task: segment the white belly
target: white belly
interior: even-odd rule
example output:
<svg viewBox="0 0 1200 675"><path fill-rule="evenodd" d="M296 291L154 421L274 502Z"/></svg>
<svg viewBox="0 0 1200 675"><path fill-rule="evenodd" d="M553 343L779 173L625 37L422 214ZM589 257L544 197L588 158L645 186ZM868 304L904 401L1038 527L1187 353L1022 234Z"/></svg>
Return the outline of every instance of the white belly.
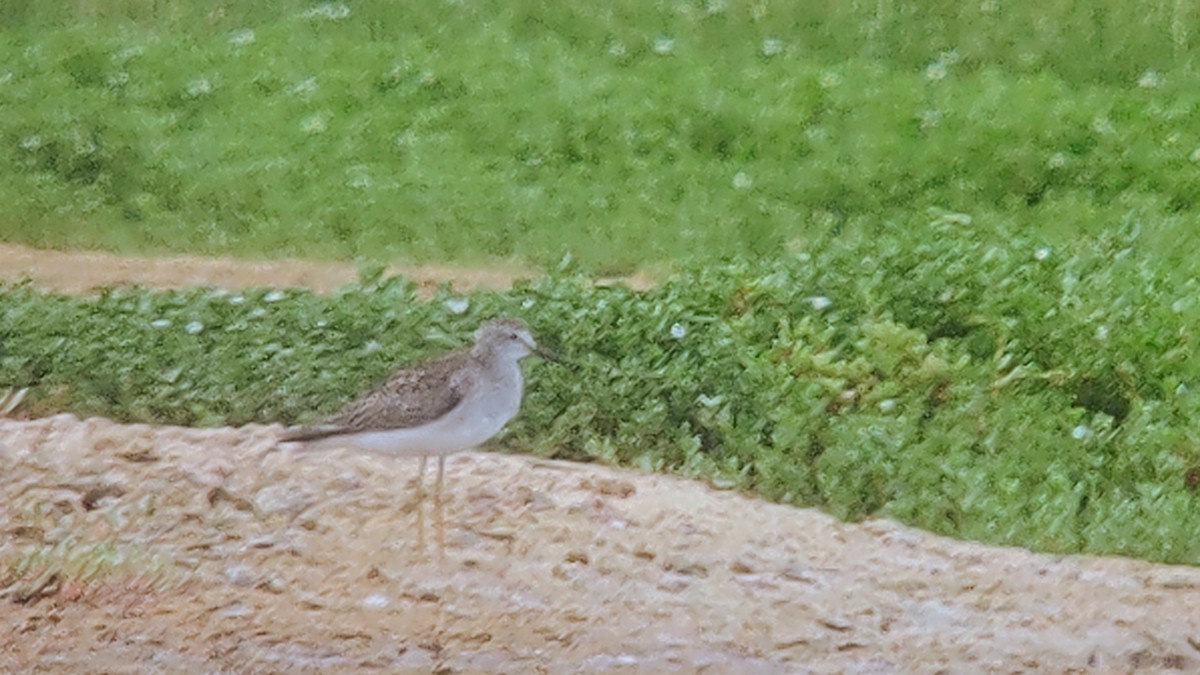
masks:
<svg viewBox="0 0 1200 675"><path fill-rule="evenodd" d="M433 423L413 428L363 432L318 441L322 447L353 448L370 452L397 455L421 455L448 454L476 447L498 433L508 420L493 417L485 418L480 417L472 419L457 419L445 418Z"/></svg>
<svg viewBox="0 0 1200 675"><path fill-rule="evenodd" d="M457 406L444 416L422 426L390 430L361 432L323 439L306 444L311 449L351 448L376 453L394 455L444 455L476 447L497 434L518 413L523 389L517 370L515 387L512 381L497 382L492 388L481 388L472 392Z"/></svg>

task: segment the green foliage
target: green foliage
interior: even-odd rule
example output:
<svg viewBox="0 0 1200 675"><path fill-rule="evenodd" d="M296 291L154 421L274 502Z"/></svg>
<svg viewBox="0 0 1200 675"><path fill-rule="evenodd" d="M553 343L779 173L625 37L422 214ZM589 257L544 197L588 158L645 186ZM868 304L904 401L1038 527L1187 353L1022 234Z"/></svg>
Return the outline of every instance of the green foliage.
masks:
<svg viewBox="0 0 1200 675"><path fill-rule="evenodd" d="M771 261L693 267L649 292L591 285L583 277L554 277L499 292L456 297L447 289L424 301L405 280L370 277L331 296L261 289L238 295L202 289L161 293L116 288L86 299L44 294L21 285L0 293L0 384L29 388L31 409L62 408L121 419L189 424L304 421L328 411L402 363L462 343L479 321L502 313L525 317L547 345L575 360L576 369L533 361L525 411L500 442L540 454L671 470L790 503L818 505L845 519L884 514L945 534L1053 551L1118 553L1198 564L1200 457L1200 363L1188 356L1200 327L1195 281L1178 283L1156 255L1159 243L1132 224L1094 237L1078 237L1070 249L1046 248L1038 238L974 227L948 213L917 229L888 225L868 237L835 236Z"/></svg>
<svg viewBox="0 0 1200 675"><path fill-rule="evenodd" d="M925 206L969 211L983 227L1015 222L1064 247L1080 232L1097 233L1129 217L1151 219L1167 238L1190 235L1200 174L1200 99L1195 6L1184 1L1052 7L1030 0L972 3L615 2L599 3L477 2L453 5L391 2L238 4L111 2L98 4L7 3L0 17L0 169L7 178L0 185L0 238L42 245L336 257L476 260L495 255L551 265L570 252L585 269L611 271L679 256L772 255L815 232L866 229L888 220L919 228Z"/></svg>

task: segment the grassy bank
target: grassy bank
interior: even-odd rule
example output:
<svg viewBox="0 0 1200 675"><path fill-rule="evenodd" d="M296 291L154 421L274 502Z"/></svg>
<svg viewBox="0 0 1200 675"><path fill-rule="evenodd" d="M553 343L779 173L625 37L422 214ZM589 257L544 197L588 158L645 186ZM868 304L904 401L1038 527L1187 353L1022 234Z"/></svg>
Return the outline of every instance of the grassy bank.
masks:
<svg viewBox="0 0 1200 675"><path fill-rule="evenodd" d="M1200 563L1200 496L1200 366L1190 354L1200 326L1196 281L1179 281L1152 255L1159 243L1133 225L1055 249L1022 232L988 233L949 213L913 228L884 226L868 237L835 236L770 262L701 266L648 292L594 287L573 277L550 278L506 292L418 299L409 283L372 278L332 296L264 289L237 295L203 289L163 293L117 289L89 299L10 288L0 295L0 383L29 388L32 412L64 409L131 420L193 424L300 421L329 410L403 361L462 343L480 320L503 312L528 318L547 344L580 362L578 371L532 362L526 410L502 443L541 454L621 463L693 475L790 503L818 505L846 519L882 513L941 533L1050 551L1119 553L1173 562Z"/></svg>
<svg viewBox="0 0 1200 675"><path fill-rule="evenodd" d="M685 256L771 255L816 235L867 232L885 222L917 230L931 207L969 214L981 229L1036 232L1056 247L1134 219L1149 222L1169 240L1192 236L1200 171L1200 77L1195 69L1200 12L1190 1L1051 7L1028 0L998 3L845 3L621 2L587 7L505 2L438 4L280 2L268 8L113 1L61 5L15 1L0 11L0 170L8 177L0 185L0 238L43 246L348 258L469 261L499 256L551 266L568 254L586 269L611 272Z"/></svg>

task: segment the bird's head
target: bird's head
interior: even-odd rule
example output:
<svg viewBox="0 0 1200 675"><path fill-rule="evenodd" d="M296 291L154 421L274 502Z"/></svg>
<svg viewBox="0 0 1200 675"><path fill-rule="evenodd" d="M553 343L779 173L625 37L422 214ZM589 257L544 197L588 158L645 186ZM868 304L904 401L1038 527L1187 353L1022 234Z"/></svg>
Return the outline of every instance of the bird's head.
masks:
<svg viewBox="0 0 1200 675"><path fill-rule="evenodd" d="M518 360L532 354L554 361L560 360L557 356L539 347L529 327L522 320L510 318L500 318L485 323L476 330L474 351L477 355L490 354L512 358Z"/></svg>

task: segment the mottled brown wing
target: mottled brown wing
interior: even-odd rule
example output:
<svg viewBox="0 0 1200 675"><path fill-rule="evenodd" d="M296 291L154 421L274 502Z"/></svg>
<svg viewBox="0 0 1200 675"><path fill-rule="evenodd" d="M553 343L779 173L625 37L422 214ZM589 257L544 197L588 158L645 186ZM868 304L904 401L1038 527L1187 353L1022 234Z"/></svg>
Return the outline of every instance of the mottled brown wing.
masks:
<svg viewBox="0 0 1200 675"><path fill-rule="evenodd" d="M308 441L362 431L376 431L420 426L452 410L463 398L467 384L462 368L470 357L467 351L451 353L434 361L397 372L376 388L347 404L336 414L318 424L284 432L280 441Z"/></svg>

